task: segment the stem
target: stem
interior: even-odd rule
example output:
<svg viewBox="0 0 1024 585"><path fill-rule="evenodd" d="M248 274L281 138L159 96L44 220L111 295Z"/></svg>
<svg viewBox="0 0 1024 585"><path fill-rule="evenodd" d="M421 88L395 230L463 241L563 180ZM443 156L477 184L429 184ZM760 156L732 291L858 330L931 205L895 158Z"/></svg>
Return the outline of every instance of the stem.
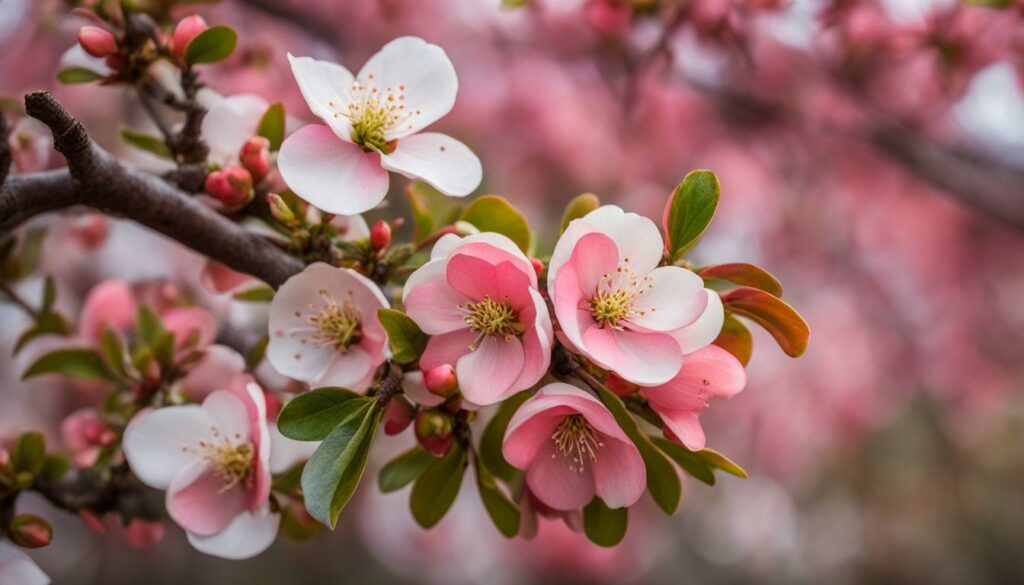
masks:
<svg viewBox="0 0 1024 585"><path fill-rule="evenodd" d="M35 320L37 320L40 313L33 308L23 299L6 283L0 281L0 292L13 304L19 307L27 314Z"/></svg>

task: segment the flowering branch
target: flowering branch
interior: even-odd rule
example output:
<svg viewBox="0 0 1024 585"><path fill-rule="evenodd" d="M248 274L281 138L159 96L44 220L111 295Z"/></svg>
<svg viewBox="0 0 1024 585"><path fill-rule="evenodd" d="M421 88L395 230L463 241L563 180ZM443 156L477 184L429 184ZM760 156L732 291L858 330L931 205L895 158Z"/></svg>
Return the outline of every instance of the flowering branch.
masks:
<svg viewBox="0 0 1024 585"><path fill-rule="evenodd" d="M303 262L248 231L155 176L126 167L91 141L84 128L48 92L35 92L25 96L26 111L49 127L53 134L55 148L67 158L68 169L13 177L0 189L0 233L7 233L37 214L78 205L83 205L109 214L134 220L234 269L254 276L276 287L303 268Z"/></svg>

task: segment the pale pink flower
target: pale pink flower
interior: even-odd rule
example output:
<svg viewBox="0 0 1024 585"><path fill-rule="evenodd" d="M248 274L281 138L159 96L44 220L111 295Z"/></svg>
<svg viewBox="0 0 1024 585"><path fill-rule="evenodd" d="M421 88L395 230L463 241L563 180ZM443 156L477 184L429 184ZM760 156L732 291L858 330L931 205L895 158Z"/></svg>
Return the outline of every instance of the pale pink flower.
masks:
<svg viewBox="0 0 1024 585"><path fill-rule="evenodd" d="M7 541L0 540L0 585L47 585L52 582L49 577L43 572L29 556Z"/></svg>
<svg viewBox="0 0 1024 585"><path fill-rule="evenodd" d="M646 470L638 450L618 425L610 411L593 396L574 386L563 383L554 383L543 387L520 407L510 422L504 438L503 453L510 464L526 472L526 482L533 494L544 504L556 510L574 510L586 505L596 494L612 509L636 504L646 488Z"/></svg>
<svg viewBox="0 0 1024 585"><path fill-rule="evenodd" d="M240 154L247 141L256 135L261 120L270 105L266 100L255 94L239 94L217 99L203 119L201 133L209 148L208 162L220 169L240 163Z"/></svg>
<svg viewBox="0 0 1024 585"><path fill-rule="evenodd" d="M450 196L465 196L477 188L483 176L480 161L464 144L444 134L420 131L449 112L454 105L458 82L454 68L443 50L416 37L403 37L391 41L369 60L355 77L343 66L306 57L289 56L293 74L310 110L326 124L306 126L289 137L282 146L278 162L281 175L293 191L320 209L333 213L351 215L372 209L385 198L389 186L388 170L423 180Z"/></svg>
<svg viewBox="0 0 1024 585"><path fill-rule="evenodd" d="M233 379L227 390L219 390L209 395L201 405L183 405L143 411L129 422L123 442L125 456L132 470L144 484L166 491L166 507L171 518L186 530L190 543L200 551L220 557L237 559L248 558L266 550L276 537L280 516L270 512L269 503L271 476L270 463L270 439L263 392L247 375Z"/></svg>
<svg viewBox="0 0 1024 585"><path fill-rule="evenodd" d="M280 374L318 386L337 386L360 392L368 388L378 367L384 361L387 338L377 316L377 310L390 305L375 283L353 270L316 262L288 280L276 293L270 307L269 324L270 339L267 351L268 361Z"/></svg>
<svg viewBox="0 0 1024 585"><path fill-rule="evenodd" d="M674 266L659 266L664 248L660 231L651 220L610 205L601 207L570 224L556 246L548 267L548 288L565 343L603 368L613 371L630 382L647 386L665 383L678 373L683 363L683 351L671 333L697 321L708 303L701 278L689 270Z"/></svg>
<svg viewBox="0 0 1024 585"><path fill-rule="evenodd" d="M99 341L106 328L121 333L125 333L134 328L138 310L138 305L135 294L127 283L119 280L108 280L98 284L90 290L83 304L79 318L79 335L93 341Z"/></svg>
<svg viewBox="0 0 1024 585"><path fill-rule="evenodd" d="M553 335L547 307L538 290L536 274L528 258L507 237L494 233L482 233L463 238L449 233L435 244L430 261L411 275L403 291L406 313L431 337L419 363L425 372L446 364L454 366L463 396L473 403L481 405L493 404L538 382L549 366Z"/></svg>
<svg viewBox="0 0 1024 585"><path fill-rule="evenodd" d="M118 436L108 425L101 420L96 409L92 408L83 408L72 413L63 420L60 428L62 438L67 448L71 451L75 464L82 467L87 467L93 465L97 459L102 448L115 442Z"/></svg>
<svg viewBox="0 0 1024 585"><path fill-rule="evenodd" d="M225 388L228 382L236 376L245 372L246 368L246 362L242 355L233 349L223 345L213 344L201 349L201 357L193 364L185 375L179 381L181 392L190 399L200 401L216 390Z"/></svg>
<svg viewBox="0 0 1024 585"><path fill-rule="evenodd" d="M175 343L178 348L187 347L203 348L212 343L216 336L217 330L217 324L213 315L204 308L192 306L181 306L167 308L160 316L162 322L167 331L173 333L175 337Z"/></svg>

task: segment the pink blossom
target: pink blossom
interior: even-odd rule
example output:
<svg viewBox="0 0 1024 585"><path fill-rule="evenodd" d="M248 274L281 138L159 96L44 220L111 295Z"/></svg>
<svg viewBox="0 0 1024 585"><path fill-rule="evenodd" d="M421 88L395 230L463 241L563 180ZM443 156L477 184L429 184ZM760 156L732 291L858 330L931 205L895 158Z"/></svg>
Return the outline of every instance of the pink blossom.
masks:
<svg viewBox="0 0 1024 585"><path fill-rule="evenodd" d="M101 337L104 330L108 328L116 332L125 333L134 328L138 310L138 304L131 288L127 283L119 280L109 280L100 283L92 288L85 300L79 316L79 334L88 339L98 341Z"/></svg>
<svg viewBox="0 0 1024 585"><path fill-rule="evenodd" d="M315 263L291 278L277 291L270 307L269 325L270 339L267 351L268 362L281 374L318 386L338 386L361 392L368 388L379 365L384 361L387 337L377 318L377 311L390 305L376 284L353 270L333 267L323 263Z"/></svg>
<svg viewBox="0 0 1024 585"><path fill-rule="evenodd" d="M96 460L102 448L115 442L118 438L116 433L100 419L98 412L93 408L84 408L71 413L61 424L61 434L65 444L72 454L76 465L87 467L92 465Z"/></svg>
<svg viewBox="0 0 1024 585"><path fill-rule="evenodd" d="M575 510L587 504L596 494L611 508L631 506L639 500L646 487L646 470L638 450L618 425L611 413L596 398L580 389L565 383L554 383L543 387L520 407L510 422L504 438L503 453L509 464L525 471L527 485L542 503L556 510Z"/></svg>
<svg viewBox="0 0 1024 585"><path fill-rule="evenodd" d="M660 266L664 245L658 228L648 219L613 206L603 206L570 224L556 246L548 267L548 288L564 340L569 346L602 367L633 383L649 386L665 383L678 373L683 363L683 351L671 333L696 321L708 303L702 279L689 270L674 266Z"/></svg>
<svg viewBox="0 0 1024 585"><path fill-rule="evenodd" d="M161 315L161 320L167 330L175 335L175 343L178 348L189 347L195 347L200 348L208 346L215 339L217 331L216 320L210 312L203 308L191 306L187 306L167 308Z"/></svg>
<svg viewBox="0 0 1024 585"><path fill-rule="evenodd" d="M228 390L219 390L209 395L201 405L184 405L144 411L131 420L125 432L123 444L125 456L133 472L147 485L167 491L166 504L170 517L187 531L190 543L200 551L217 556L238 559L254 556L269 547L276 535L280 517L270 512L269 503L271 475L270 464L270 435L266 418L264 392L247 376L239 376L232 380Z"/></svg>
<svg viewBox="0 0 1024 585"><path fill-rule="evenodd" d="M244 373L246 368L245 359L236 350L223 345L213 344L201 349L201 356L179 381L182 393L190 399L199 401L204 399L210 394L218 389L225 388L228 382L237 375Z"/></svg>
<svg viewBox="0 0 1024 585"><path fill-rule="evenodd" d="M454 105L458 82L453 65L441 48L414 37L402 37L390 42L368 61L355 77L341 65L306 57L289 56L293 74L310 109L325 125L308 125L293 134L282 145L278 162L281 175L294 192L320 209L333 213L351 215L373 209L385 196L389 187L388 170L423 180L450 196L465 196L477 188L483 175L480 161L464 144L444 134L420 131L449 112Z"/></svg>
<svg viewBox="0 0 1024 585"><path fill-rule="evenodd" d="M406 312L431 337L420 361L421 369L429 371L444 365L454 365L463 397L479 405L492 404L537 383L548 368L553 337L548 310L537 288L537 277L529 260L507 237L492 233L481 233L461 239L453 234L445 235L434 247L430 261L411 275L404 290Z"/></svg>
<svg viewBox="0 0 1024 585"><path fill-rule="evenodd" d="M173 32L172 39L173 51L177 57L182 58L189 43L197 36L208 28L208 25L201 15L192 15L182 19L176 26Z"/></svg>
<svg viewBox="0 0 1024 585"><path fill-rule="evenodd" d="M130 521L121 531L122 540L131 548L135 550L147 550L151 548L162 541L165 533L163 522L148 521L136 518Z"/></svg>

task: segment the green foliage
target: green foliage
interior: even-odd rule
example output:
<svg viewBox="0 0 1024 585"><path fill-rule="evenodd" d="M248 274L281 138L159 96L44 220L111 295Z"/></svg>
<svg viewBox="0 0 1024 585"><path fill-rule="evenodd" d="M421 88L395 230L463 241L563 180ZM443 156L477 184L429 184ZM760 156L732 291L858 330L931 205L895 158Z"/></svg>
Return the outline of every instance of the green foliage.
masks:
<svg viewBox="0 0 1024 585"><path fill-rule="evenodd" d="M45 374L61 374L75 379L96 381L112 379L100 355L94 350L87 348L65 348L46 353L37 359L23 374L23 380Z"/></svg>
<svg viewBox="0 0 1024 585"><path fill-rule="evenodd" d="M388 341L393 361L402 364L408 364L416 362L425 350L428 338L413 320L399 310L387 308L380 308L378 312L379 321L388 335Z"/></svg>
<svg viewBox="0 0 1024 585"><path fill-rule="evenodd" d="M735 357L745 366L749 361L751 357L753 349L753 339L751 333L744 323L733 316L727 313L725 317L722 329L719 335L713 343L729 352Z"/></svg>
<svg viewBox="0 0 1024 585"><path fill-rule="evenodd" d="M77 84L86 83L103 79L103 76L91 70L81 67L69 67L59 71L57 75L58 81L65 84Z"/></svg>
<svg viewBox="0 0 1024 585"><path fill-rule="evenodd" d="M455 200L441 193L423 181L413 181L406 190L406 194L412 209L415 231L415 239L417 243L424 241L441 229L452 224L459 219L462 208Z"/></svg>
<svg viewBox="0 0 1024 585"><path fill-rule="evenodd" d="M378 486L381 492L387 493L399 490L413 481L432 463L438 459L420 447L416 446L395 458L382 468L378 476Z"/></svg>
<svg viewBox="0 0 1024 585"><path fill-rule="evenodd" d="M715 214L720 196L720 187L717 177L709 170L696 170L689 173L675 190L667 211L666 224L668 247L673 261L678 259L695 244L710 224Z"/></svg>
<svg viewBox="0 0 1024 585"><path fill-rule="evenodd" d="M284 407L278 417L278 429L286 437L301 441L313 441L322 440L340 426L345 424L353 418L360 418L375 401L373 398L363 396L342 388L321 388L297 396Z"/></svg>
<svg viewBox="0 0 1024 585"><path fill-rule="evenodd" d="M128 128L122 128L120 132L121 137L128 143L135 147L165 159L173 159L173 154L163 138L132 130Z"/></svg>
<svg viewBox="0 0 1024 585"><path fill-rule="evenodd" d="M592 542L600 546L609 547L617 545L625 535L628 525L628 508L610 509L600 498L596 497L583 509L583 525L584 531L588 538Z"/></svg>
<svg viewBox="0 0 1024 585"><path fill-rule="evenodd" d="M498 486L494 476L477 456L474 460L476 473L478 490L483 504L488 514L499 531L506 537L511 538L518 534L521 520L519 508Z"/></svg>
<svg viewBox="0 0 1024 585"><path fill-rule="evenodd" d="M272 302L274 295L274 291L271 287L264 285L257 285L257 286L241 291L234 293L232 297L236 300L247 302Z"/></svg>
<svg viewBox="0 0 1024 585"><path fill-rule="evenodd" d="M792 307L777 297L758 289L747 287L742 287L729 292L721 298L726 309L756 322L772 335L786 354L792 357L799 357L806 350L810 331L807 323Z"/></svg>
<svg viewBox="0 0 1024 585"><path fill-rule="evenodd" d="M746 286L762 290L777 297L781 297L783 293L782 285L775 277L763 269L755 265L747 263L728 263L704 267L697 272L704 280L712 280L717 279L726 280L739 285Z"/></svg>
<svg viewBox="0 0 1024 585"><path fill-rule="evenodd" d="M591 193L584 193L571 200L564 210L560 226L560 233L564 233L570 222L583 217L600 206L600 201L598 197Z"/></svg>
<svg viewBox="0 0 1024 585"><path fill-rule="evenodd" d="M445 457L433 461L415 481L410 498L410 506L412 514L417 523L424 528L431 528L441 520L453 503L460 489L467 464L466 452L460 444L456 443Z"/></svg>
<svg viewBox="0 0 1024 585"><path fill-rule="evenodd" d="M286 124L286 115L284 105L280 101L270 105L262 117L257 128L257 135L267 138L270 143L270 148L271 152L279 150L285 136Z"/></svg>
<svg viewBox="0 0 1024 585"><path fill-rule="evenodd" d="M529 224L525 216L505 199L496 195L484 195L472 201L462 213L459 219L471 224L481 231L498 233L508 237L527 255L531 255L532 235Z"/></svg>
<svg viewBox="0 0 1024 585"><path fill-rule="evenodd" d="M42 472L46 463L46 452L45 439L41 433L35 432L30 432L21 435L15 445L11 458L11 468L16 473L25 473L35 476Z"/></svg>
<svg viewBox="0 0 1024 585"><path fill-rule="evenodd" d="M522 391L501 402L494 415L488 423L480 439L479 448L479 455L487 469L510 485L516 485L522 476L522 472L508 463L504 458L502 450L504 436L509 423L515 412L531 395L531 391Z"/></svg>
<svg viewBox="0 0 1024 585"><path fill-rule="evenodd" d="M714 485L717 480L713 471L717 469L741 478L748 478L747 473L738 465L719 453L710 449L705 449L698 452L691 451L684 446L680 444L661 437L650 437L654 444L669 456L688 474L708 485Z"/></svg>
<svg viewBox="0 0 1024 585"><path fill-rule="evenodd" d="M189 65L216 63L229 57L233 52L237 44L237 33L230 27L221 25L208 28L191 40L185 49L184 60Z"/></svg>

